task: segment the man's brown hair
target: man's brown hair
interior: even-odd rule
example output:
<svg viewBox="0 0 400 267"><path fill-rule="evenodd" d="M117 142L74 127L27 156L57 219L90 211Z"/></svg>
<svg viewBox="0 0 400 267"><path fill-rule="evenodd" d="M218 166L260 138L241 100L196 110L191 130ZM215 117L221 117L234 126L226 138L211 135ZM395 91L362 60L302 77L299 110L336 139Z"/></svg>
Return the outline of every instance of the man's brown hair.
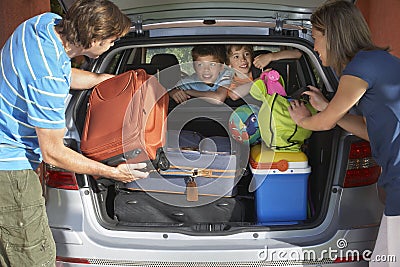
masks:
<svg viewBox="0 0 400 267"><path fill-rule="evenodd" d="M66 13L64 17L55 27L58 33L64 36L69 43L87 49L91 47L92 42L96 40L99 41L115 37L116 38L122 37L129 32L131 25L130 19L120 11L118 7L113 3L107 0L76 0Z"/></svg>

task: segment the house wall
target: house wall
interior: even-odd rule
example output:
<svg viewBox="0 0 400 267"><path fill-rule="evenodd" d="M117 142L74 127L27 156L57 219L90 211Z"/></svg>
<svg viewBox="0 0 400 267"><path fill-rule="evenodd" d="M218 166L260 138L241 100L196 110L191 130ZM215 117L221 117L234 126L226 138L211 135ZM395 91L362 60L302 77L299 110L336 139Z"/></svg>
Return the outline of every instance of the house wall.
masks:
<svg viewBox="0 0 400 267"><path fill-rule="evenodd" d="M2 47L8 38L12 33L17 26L24 21L29 18L41 13L46 12L50 10L50 0L0 0L0 47Z"/></svg>
<svg viewBox="0 0 400 267"><path fill-rule="evenodd" d="M372 35L373 40L377 45L382 46L390 46L391 50L391 53L400 58L400 31L399 27L400 4L400 0L382 0L378 1L374 0L357 0L356 4L362 12L370 28Z"/></svg>

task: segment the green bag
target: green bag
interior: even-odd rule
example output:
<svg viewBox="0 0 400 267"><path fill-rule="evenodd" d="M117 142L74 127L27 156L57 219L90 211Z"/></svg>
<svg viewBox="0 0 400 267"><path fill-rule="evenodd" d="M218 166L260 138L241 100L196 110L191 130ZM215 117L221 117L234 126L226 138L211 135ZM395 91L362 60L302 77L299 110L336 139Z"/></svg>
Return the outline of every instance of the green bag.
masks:
<svg viewBox="0 0 400 267"><path fill-rule="evenodd" d="M255 81L250 90L250 93L252 97L262 102L258 116L258 124L260 129L261 137L267 146L274 150L295 151L299 151L305 139L309 138L313 132L297 125L290 116L288 109L290 104L288 99L276 93L271 95L267 93L267 88L265 84L262 80ZM314 115L317 111L308 103L306 105Z"/></svg>

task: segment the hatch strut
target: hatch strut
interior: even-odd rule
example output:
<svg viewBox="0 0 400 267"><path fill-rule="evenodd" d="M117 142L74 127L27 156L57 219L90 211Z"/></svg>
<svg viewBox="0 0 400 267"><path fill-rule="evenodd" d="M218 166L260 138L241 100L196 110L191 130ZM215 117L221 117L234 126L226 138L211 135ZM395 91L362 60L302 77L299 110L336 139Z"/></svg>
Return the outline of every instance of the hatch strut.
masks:
<svg viewBox="0 0 400 267"><path fill-rule="evenodd" d="M283 28L284 20L280 13L277 12L276 15L275 29L273 30L277 33L282 33Z"/></svg>
<svg viewBox="0 0 400 267"><path fill-rule="evenodd" d="M135 23L134 21L135 29L135 33L138 35L143 35L144 31L143 33L143 28L142 15L138 15L136 18Z"/></svg>

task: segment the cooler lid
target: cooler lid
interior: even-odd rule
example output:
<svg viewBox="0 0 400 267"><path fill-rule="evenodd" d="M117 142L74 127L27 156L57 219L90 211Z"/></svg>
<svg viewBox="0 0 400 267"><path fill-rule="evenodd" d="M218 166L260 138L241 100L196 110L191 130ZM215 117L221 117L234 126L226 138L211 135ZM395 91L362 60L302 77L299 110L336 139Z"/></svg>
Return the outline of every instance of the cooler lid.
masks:
<svg viewBox="0 0 400 267"><path fill-rule="evenodd" d="M269 148L264 145L259 144L252 147L250 151L250 165L252 169L277 169L281 171L285 171L288 169L303 169L309 167L308 163L308 159L304 152L298 151L299 152L291 151L275 151Z"/></svg>

